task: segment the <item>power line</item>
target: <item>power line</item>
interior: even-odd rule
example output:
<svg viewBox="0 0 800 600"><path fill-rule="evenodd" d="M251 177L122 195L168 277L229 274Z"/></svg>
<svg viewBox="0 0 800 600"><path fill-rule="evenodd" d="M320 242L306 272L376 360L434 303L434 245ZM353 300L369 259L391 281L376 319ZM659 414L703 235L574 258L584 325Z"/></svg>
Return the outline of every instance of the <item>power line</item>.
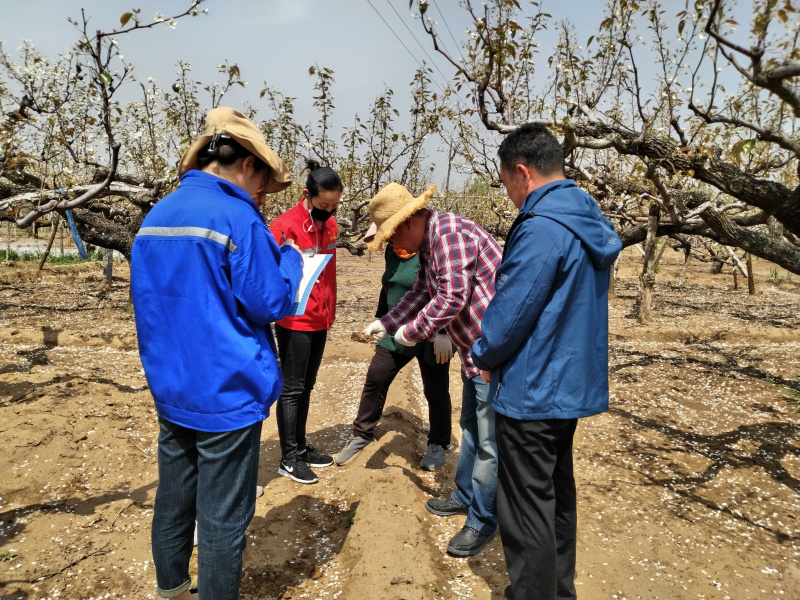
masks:
<svg viewBox="0 0 800 600"><path fill-rule="evenodd" d="M379 17L395 36L401 44L411 56L417 63L422 70L423 66L416 57L405 44L402 40L388 23L379 12L372 3L371 0L367 0L368 3Z"/></svg>
<svg viewBox="0 0 800 600"><path fill-rule="evenodd" d="M372 4L371 0L366 0L374 11L389 29L419 66L421 69L425 69L420 61L402 40L390 24L384 18L374 5ZM463 115L466 115L469 109L464 105L462 100L453 89L453 95ZM417 42L433 64L433 61L422 46L418 40L410 30L396 10L390 5L395 13ZM431 82L433 83L441 90L442 94L446 96L444 88L436 80L431 78ZM479 126L479 125L473 114L469 114L475 121L473 125ZM442 77L447 81L449 79L436 67Z"/></svg>
<svg viewBox="0 0 800 600"><path fill-rule="evenodd" d="M423 51L428 58L439 73L446 81L447 78L442 72L436 64L433 59L428 53L424 46L422 45L403 19L391 3L390 0L386 0L387 3L410 34Z"/></svg>
<svg viewBox="0 0 800 600"><path fill-rule="evenodd" d="M455 38L447 23L441 10L438 6L436 0L433 0L433 3L440 15L441 19L449 33L451 38L453 41L462 59L462 63L467 63L461 51L461 47L455 39Z"/></svg>

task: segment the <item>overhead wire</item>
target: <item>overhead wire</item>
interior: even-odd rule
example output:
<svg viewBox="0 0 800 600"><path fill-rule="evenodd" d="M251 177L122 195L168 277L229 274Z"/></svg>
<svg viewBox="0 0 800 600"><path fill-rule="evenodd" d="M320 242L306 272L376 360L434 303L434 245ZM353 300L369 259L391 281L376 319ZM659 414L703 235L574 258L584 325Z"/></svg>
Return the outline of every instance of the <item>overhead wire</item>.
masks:
<svg viewBox="0 0 800 600"><path fill-rule="evenodd" d="M386 0L387 3L398 18L412 37L420 47L436 69L442 77L446 80L447 78L444 74L439 68L425 48L417 38L404 20L391 3L390 0Z"/></svg>
<svg viewBox="0 0 800 600"><path fill-rule="evenodd" d="M461 47L456 40L441 10L438 6L436 0L432 0L434 5L439 13L441 19L444 24L460 55L462 60L462 63L466 63L466 59L461 51Z"/></svg>
<svg viewBox="0 0 800 600"><path fill-rule="evenodd" d="M416 56L402 40L395 30L386 20L373 4L371 0L367 0L367 2L375 12L419 66L422 70L424 66ZM441 76L447 81L448 79L441 71L399 14L390 3L390 6L409 32L431 61ZM463 104L463 100L458 96L454 89L452 94L460 108L462 114L467 115L474 120L473 126L481 126L474 114L466 112L470 110ZM435 84L442 92L445 96L445 90L435 79L431 78L431 82Z"/></svg>

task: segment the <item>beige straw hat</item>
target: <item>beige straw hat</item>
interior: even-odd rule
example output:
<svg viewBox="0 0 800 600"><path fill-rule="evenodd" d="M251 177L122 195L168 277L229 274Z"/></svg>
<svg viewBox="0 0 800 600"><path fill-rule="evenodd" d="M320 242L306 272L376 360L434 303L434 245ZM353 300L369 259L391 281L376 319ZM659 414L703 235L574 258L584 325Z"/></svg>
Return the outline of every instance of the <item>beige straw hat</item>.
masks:
<svg viewBox="0 0 800 600"><path fill-rule="evenodd" d="M382 248L386 240L392 236L398 226L416 212L426 206L436 190L436 185L431 185L423 194L416 198L402 185L392 182L387 185L372 198L369 204L369 209L372 220L377 227L373 241L368 246L371 251L376 252Z"/></svg>
<svg viewBox="0 0 800 600"><path fill-rule="evenodd" d="M210 143L213 136L217 133L228 135L246 149L266 163L270 168L270 177L264 191L268 193L275 193L288 187L291 183L291 176L286 166L276 153L267 146L263 134L254 123L239 111L228 107L219 107L210 111L206 118L206 129L204 134L192 143L183 154L179 163L178 171L181 176L191 169L197 169L197 154L205 146Z"/></svg>

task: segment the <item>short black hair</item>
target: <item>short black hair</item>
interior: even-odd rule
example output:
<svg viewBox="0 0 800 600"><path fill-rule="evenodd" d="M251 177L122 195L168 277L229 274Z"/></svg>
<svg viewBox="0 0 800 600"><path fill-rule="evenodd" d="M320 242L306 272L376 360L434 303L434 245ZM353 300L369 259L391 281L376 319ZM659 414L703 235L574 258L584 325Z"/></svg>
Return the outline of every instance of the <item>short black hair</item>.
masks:
<svg viewBox="0 0 800 600"><path fill-rule="evenodd" d="M508 171L512 171L517 164L524 164L542 176L564 175L564 158L563 149L556 138L547 127L539 124L528 123L518 127L503 140L498 151L501 167Z"/></svg>

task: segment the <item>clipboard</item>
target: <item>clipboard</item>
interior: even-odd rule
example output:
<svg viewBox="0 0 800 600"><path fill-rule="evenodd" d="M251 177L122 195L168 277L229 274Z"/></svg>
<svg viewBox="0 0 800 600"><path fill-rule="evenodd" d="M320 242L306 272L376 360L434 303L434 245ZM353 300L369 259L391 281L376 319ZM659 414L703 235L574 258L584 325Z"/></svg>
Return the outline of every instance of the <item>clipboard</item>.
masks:
<svg viewBox="0 0 800 600"><path fill-rule="evenodd" d="M331 259L332 254L311 254L301 253L303 260L303 274L294 299L292 307L287 316L298 316L304 314L312 288L323 269Z"/></svg>

